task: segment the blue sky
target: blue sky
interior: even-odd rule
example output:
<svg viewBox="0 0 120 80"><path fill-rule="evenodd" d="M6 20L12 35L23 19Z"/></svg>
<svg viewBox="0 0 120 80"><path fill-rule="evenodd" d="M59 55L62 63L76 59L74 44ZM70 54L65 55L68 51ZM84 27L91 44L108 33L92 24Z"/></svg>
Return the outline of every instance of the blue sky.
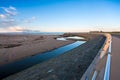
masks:
<svg viewBox="0 0 120 80"><path fill-rule="evenodd" d="M79 32L95 30L112 31L120 31L120 0L0 0L0 31L14 31L31 30L35 30L51 32Z"/></svg>

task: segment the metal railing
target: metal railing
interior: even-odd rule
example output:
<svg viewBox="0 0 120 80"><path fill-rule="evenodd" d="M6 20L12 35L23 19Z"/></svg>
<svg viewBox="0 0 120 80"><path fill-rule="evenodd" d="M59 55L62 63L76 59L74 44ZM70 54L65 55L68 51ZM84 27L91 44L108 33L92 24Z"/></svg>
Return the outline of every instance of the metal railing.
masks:
<svg viewBox="0 0 120 80"><path fill-rule="evenodd" d="M110 41L110 45L109 46L107 59L105 71L104 80L109 80L110 76L110 69L111 57L111 46L112 38Z"/></svg>
<svg viewBox="0 0 120 80"><path fill-rule="evenodd" d="M107 58L105 70L104 76L104 80L109 80L110 78L110 69L111 57L111 48L112 38L111 36L110 41L108 49L108 50L107 54L108 52ZM91 80L96 80L97 72L96 70L95 70Z"/></svg>
<svg viewBox="0 0 120 80"><path fill-rule="evenodd" d="M104 80L109 80L110 72L110 66L111 56L112 55L108 54L106 66L105 71Z"/></svg>
<svg viewBox="0 0 120 80"><path fill-rule="evenodd" d="M102 47L99 51L95 58L84 74L81 79L82 80L95 80L101 77L101 80L109 80L110 76L110 69L111 57L110 52L111 54L111 45L112 39L110 34L105 34L106 38L106 39ZM98 68L97 65L100 65L102 60L106 59L104 58L107 57L106 64L104 64L103 68L100 69L106 68L105 69L105 70L100 71L100 70L96 68ZM100 75L102 74L100 72L104 73L104 75ZM104 55L108 54L107 55L107 56Z"/></svg>
<svg viewBox="0 0 120 80"><path fill-rule="evenodd" d="M97 75L97 71L95 71L93 75L92 80L95 80Z"/></svg>

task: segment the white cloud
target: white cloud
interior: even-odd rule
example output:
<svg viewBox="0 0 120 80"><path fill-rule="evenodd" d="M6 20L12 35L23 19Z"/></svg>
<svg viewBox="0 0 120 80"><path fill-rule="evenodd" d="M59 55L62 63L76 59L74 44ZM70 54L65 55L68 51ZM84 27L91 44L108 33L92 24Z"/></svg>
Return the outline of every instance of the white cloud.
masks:
<svg viewBox="0 0 120 80"><path fill-rule="evenodd" d="M11 26L13 27L1 28L0 27L0 32L22 32L28 29L25 29L21 26Z"/></svg>
<svg viewBox="0 0 120 80"><path fill-rule="evenodd" d="M23 27L19 26L19 24L17 23L21 22L19 23L23 22L23 24L26 23L31 23L35 21L36 19L36 17L34 16L27 19L23 19L22 21L18 19L16 21L15 16L17 16L17 9L15 7L11 6L7 7L0 7L0 32L7 32L5 31L10 32L17 32L28 31L32 31L28 29L24 29Z"/></svg>
<svg viewBox="0 0 120 80"><path fill-rule="evenodd" d="M25 23L31 23L31 21L29 20L24 20Z"/></svg>
<svg viewBox="0 0 120 80"><path fill-rule="evenodd" d="M16 8L12 6L8 6L10 7L0 7L1 9L0 10L1 10L3 11L0 11L4 13L0 14L0 27L1 27L5 28L11 26L15 26L17 23L14 17L16 16L17 12Z"/></svg>
<svg viewBox="0 0 120 80"><path fill-rule="evenodd" d="M11 16L14 16L18 13L16 11L12 11L9 9L6 8L4 9L7 14Z"/></svg>
<svg viewBox="0 0 120 80"><path fill-rule="evenodd" d="M16 8L12 6L10 6L9 9L14 10L16 10Z"/></svg>
<svg viewBox="0 0 120 80"><path fill-rule="evenodd" d="M14 27L9 27L8 30L11 31L15 32L16 31L23 31L25 29L19 26L12 26Z"/></svg>
<svg viewBox="0 0 120 80"><path fill-rule="evenodd" d="M36 20L36 17L34 16L30 19L35 20Z"/></svg>
<svg viewBox="0 0 120 80"><path fill-rule="evenodd" d="M12 19L8 19L10 20L8 21L15 22L15 19L11 18Z"/></svg>
<svg viewBox="0 0 120 80"><path fill-rule="evenodd" d="M24 20L25 23L31 23L36 20L36 17L34 16L30 18Z"/></svg>
<svg viewBox="0 0 120 80"><path fill-rule="evenodd" d="M17 13L17 11L15 7L11 6L7 7L1 7L6 13L7 15L11 16L15 16Z"/></svg>
<svg viewBox="0 0 120 80"><path fill-rule="evenodd" d="M0 14L0 19L4 19L8 17L7 16L3 14Z"/></svg>

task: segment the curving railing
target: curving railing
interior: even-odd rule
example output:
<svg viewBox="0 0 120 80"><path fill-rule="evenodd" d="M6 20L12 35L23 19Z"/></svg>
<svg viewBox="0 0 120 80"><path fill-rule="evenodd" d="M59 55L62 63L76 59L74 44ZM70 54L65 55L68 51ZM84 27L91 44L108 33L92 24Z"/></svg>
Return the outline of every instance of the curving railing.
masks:
<svg viewBox="0 0 120 80"><path fill-rule="evenodd" d="M112 38L110 41L110 45L109 46L107 59L105 71L104 80L109 80L110 76L110 69L111 57L111 46Z"/></svg>
<svg viewBox="0 0 120 80"><path fill-rule="evenodd" d="M81 80L95 80L99 79L100 80L99 78L101 78L101 80L109 80L110 74L110 68L111 54L110 56L111 51L111 47L112 39L110 34L104 34L106 37L105 43L104 43L103 47L102 47L97 55L91 64L88 68L87 70L82 77ZM106 65L105 63L103 67L105 67L105 69L104 70L100 69L102 70L98 69L97 68L101 62L105 60L105 56L104 58L105 55L107 59L106 61ZM105 75L102 76L101 75L100 71L103 72L101 73ZM97 76L101 76L102 77L100 77ZM107 57L106 55L107 53Z"/></svg>

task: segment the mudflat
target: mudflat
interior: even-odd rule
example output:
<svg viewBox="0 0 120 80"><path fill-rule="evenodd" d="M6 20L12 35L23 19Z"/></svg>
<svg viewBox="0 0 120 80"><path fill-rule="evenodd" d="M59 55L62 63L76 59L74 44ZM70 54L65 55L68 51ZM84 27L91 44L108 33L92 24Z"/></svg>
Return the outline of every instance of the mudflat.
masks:
<svg viewBox="0 0 120 80"><path fill-rule="evenodd" d="M0 65L6 64L12 62L13 62L20 59L31 56L42 53L42 52L46 52L53 49L69 44L75 42L73 41L59 41L54 38L59 37L59 35L2 35L1 33L0 38Z"/></svg>

